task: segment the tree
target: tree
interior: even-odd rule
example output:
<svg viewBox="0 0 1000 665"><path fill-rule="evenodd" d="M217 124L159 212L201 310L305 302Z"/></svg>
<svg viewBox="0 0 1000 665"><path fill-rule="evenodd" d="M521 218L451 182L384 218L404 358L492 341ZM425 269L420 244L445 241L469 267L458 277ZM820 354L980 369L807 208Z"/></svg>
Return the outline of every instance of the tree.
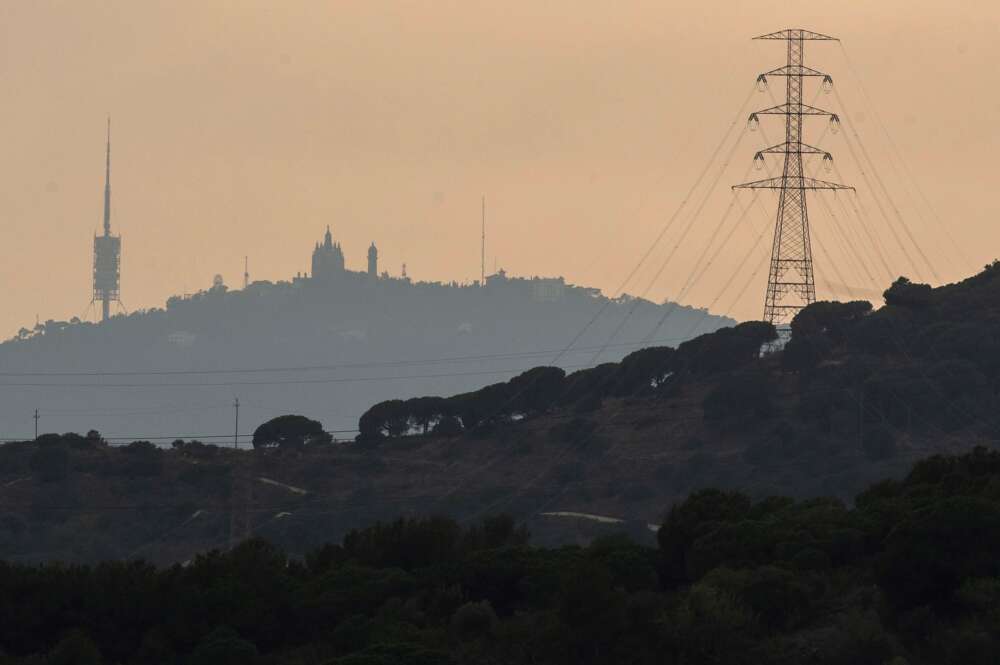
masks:
<svg viewBox="0 0 1000 665"><path fill-rule="evenodd" d="M410 424L410 418L403 400L394 399L381 402L376 404L370 408L359 418L359 439L365 441L373 441L387 437L400 437L408 431Z"/></svg>
<svg viewBox="0 0 1000 665"><path fill-rule="evenodd" d="M854 301L845 303L825 301L819 301L808 305L797 313L790 325L792 338L825 334L833 344L841 344L849 334L854 323L867 316L872 310L871 302L865 301Z"/></svg>
<svg viewBox="0 0 1000 665"><path fill-rule="evenodd" d="M531 369L511 379L508 383L508 392L511 396L511 402L508 406L511 412L538 413L546 410L555 403L564 388L565 372L561 368L544 366Z"/></svg>
<svg viewBox="0 0 1000 665"><path fill-rule="evenodd" d="M749 516L752 504L749 497L739 492L725 492L713 489L697 491L683 502L672 507L669 512L666 520L659 530L657 536L663 559L663 579L669 583L675 583L688 580L689 573L688 556L696 539L707 531L707 527L722 522L736 522Z"/></svg>
<svg viewBox="0 0 1000 665"><path fill-rule="evenodd" d="M49 655L45 662L51 665L102 665L104 661L98 648L87 634L79 630L73 630L60 641Z"/></svg>
<svg viewBox="0 0 1000 665"><path fill-rule="evenodd" d="M403 409L407 414L407 421L412 420L413 424L420 427L422 433L426 434L440 422L452 415L450 404L444 397L428 397L411 398L403 404Z"/></svg>
<svg viewBox="0 0 1000 665"><path fill-rule="evenodd" d="M852 334L856 323L868 316L871 311L871 304L866 301L857 301L845 303L821 301L810 304L801 310L791 322L791 338L783 350L782 357L783 366L787 369L800 370L812 369L830 354L835 347L844 343Z"/></svg>
<svg viewBox="0 0 1000 665"><path fill-rule="evenodd" d="M476 602L468 602L458 608L452 617L451 622L452 628L458 637L463 640L472 640L492 635L496 627L498 620L496 613L488 600Z"/></svg>
<svg viewBox="0 0 1000 665"><path fill-rule="evenodd" d="M630 396L637 393L646 393L660 386L674 372L676 350L669 347L648 347L631 353L623 358L618 369L615 393L619 395Z"/></svg>
<svg viewBox="0 0 1000 665"><path fill-rule="evenodd" d="M255 430L252 441L255 449L277 448L282 449L296 449L308 445L327 444L332 442L332 436L324 430L322 423L299 415L283 415L268 421L261 425Z"/></svg>
<svg viewBox="0 0 1000 665"><path fill-rule="evenodd" d="M933 290L929 284L914 283L904 277L900 277L884 292L883 296L887 305L915 308L922 308L931 304L933 296Z"/></svg>
<svg viewBox="0 0 1000 665"><path fill-rule="evenodd" d="M733 370L751 363L759 357L761 346L778 338L776 328L770 323L759 321L743 322L735 327L721 329L685 342L678 347L676 355L676 367L698 373L709 373Z"/></svg>
<svg viewBox="0 0 1000 665"><path fill-rule="evenodd" d="M258 657L257 649L254 644L241 638L235 630L225 626L221 626L210 633L202 640L188 661L192 665L248 665L256 661Z"/></svg>

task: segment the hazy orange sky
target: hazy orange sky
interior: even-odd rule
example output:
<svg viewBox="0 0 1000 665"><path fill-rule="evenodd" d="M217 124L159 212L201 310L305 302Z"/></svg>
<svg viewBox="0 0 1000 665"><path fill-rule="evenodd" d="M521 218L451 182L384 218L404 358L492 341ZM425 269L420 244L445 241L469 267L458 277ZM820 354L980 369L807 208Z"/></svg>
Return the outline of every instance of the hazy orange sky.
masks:
<svg viewBox="0 0 1000 665"><path fill-rule="evenodd" d="M282 279L308 269L309 253L328 223L344 247L349 267L361 270L369 241L379 244L383 267L397 275L403 262L415 279L464 281L479 278L479 196L489 199L488 261L518 274L557 275L613 293L679 205L735 116L758 73L783 64L781 44L752 42L750 36L798 26L838 36L878 112L875 116L837 44L808 44L806 63L833 75L852 120L910 231L944 282L969 274L998 255L996 178L1000 128L998 2L899 0L870 2L714 1L655 2L531 1L340 2L251 0L149 1L34 0L2 4L0 76L5 91L0 130L0 239L5 305L0 312L0 334L5 337L35 320L83 315L90 299L91 238L101 221L105 114L113 114L113 229L123 235L122 298L129 309L160 306L169 295L206 288L217 272L232 286L241 284L244 254L254 279ZM759 133L746 135L687 237L680 237L689 217L681 216L625 291L676 299L762 140ZM768 195L682 301L744 318L760 317L766 274L759 268L771 239L753 246L754 236L772 223L774 200ZM857 260L817 203L812 204L819 297L846 297L829 284L883 289L874 252ZM834 153L844 180L857 186L866 217L893 272L916 276L887 226L841 134L823 137L822 147ZM842 235L864 247L860 225L844 218ZM941 220L933 218L902 169L908 168ZM884 121L907 166L897 163L878 124ZM729 278L752 247L755 254L733 281ZM838 107L836 95L820 95L817 105ZM771 106L768 94L754 94L753 107ZM768 139L778 141L780 127L768 124ZM680 247L654 280L674 246ZM821 123L807 135L819 140Z"/></svg>

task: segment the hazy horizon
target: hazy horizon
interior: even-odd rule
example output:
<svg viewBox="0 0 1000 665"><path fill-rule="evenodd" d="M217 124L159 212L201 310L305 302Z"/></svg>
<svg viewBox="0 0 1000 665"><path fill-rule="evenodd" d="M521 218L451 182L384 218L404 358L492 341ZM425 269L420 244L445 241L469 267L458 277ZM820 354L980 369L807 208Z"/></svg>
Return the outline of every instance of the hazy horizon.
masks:
<svg viewBox="0 0 1000 665"><path fill-rule="evenodd" d="M596 3L293 3L283 6L249 0L239 3L34 2L2 9L5 51L0 73L11 94L3 127L5 192L0 197L0 242L7 249L0 273L11 288L0 322L3 338L40 320L82 316L91 298L91 238L101 222L105 116L113 115L112 229L123 236L122 298L129 310L159 306L171 295L207 288L218 272L230 287L241 285L245 254L252 279L279 280L308 270L309 252L328 224L345 249L348 268L360 270L370 241L380 248L381 267L397 275L403 262L414 280L470 281L479 278L479 197L488 199L487 264L525 275L563 275L572 282L614 292L679 204L737 113L757 74L784 64L782 47L749 38L786 27L803 27L839 37L878 113L875 118L838 45L808 44L806 63L833 75L853 121L915 239L933 262L940 283L967 276L996 256L995 208L985 165L997 142L1000 94L990 83L998 50L999 7L985 3L886 2L864 7L771 2L604 5ZM675 300L762 140L759 134L745 136L689 235L682 242L683 215L625 292ZM769 196L681 302L743 319L760 317L766 273L752 270L771 248L766 236L736 282L745 292L723 287L759 232L767 233L775 205ZM819 204L812 205L818 297L848 297L842 283L877 293L887 279L871 281L834 239ZM842 134L823 138L849 184L857 185L892 271L919 279L883 224ZM912 190L878 122L884 123L923 192ZM962 250L955 250L920 198L927 197ZM748 110L772 105L767 94L752 97ZM836 108L836 97L823 95L816 105ZM773 123L766 128L772 143L781 132ZM680 251L657 273L675 245Z"/></svg>

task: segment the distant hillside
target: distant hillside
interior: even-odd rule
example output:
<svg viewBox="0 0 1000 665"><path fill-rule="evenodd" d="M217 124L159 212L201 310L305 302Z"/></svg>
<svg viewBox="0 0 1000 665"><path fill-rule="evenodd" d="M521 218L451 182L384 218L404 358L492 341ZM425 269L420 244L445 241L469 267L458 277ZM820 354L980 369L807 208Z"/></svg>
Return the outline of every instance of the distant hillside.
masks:
<svg viewBox="0 0 1000 665"><path fill-rule="evenodd" d="M165 307L116 317L103 324L49 321L0 345L1 439L26 435L32 431L31 414L39 408L42 431L57 432L97 429L111 437L161 437L227 435L233 432L233 397L242 400L241 421L245 432L274 415L293 410L320 420L333 430L353 430L360 414L373 403L391 397L467 391L493 380L511 377L538 363L553 362L573 339L574 348L557 359L566 368L619 359L636 348L658 340L673 344L733 322L691 307L658 304L626 297L609 301L596 290L567 284L561 279L491 277L485 286L416 282L343 270L319 279L296 278L288 283L253 282L246 290L228 291L222 285L189 297L170 298Z"/></svg>
<svg viewBox="0 0 1000 665"><path fill-rule="evenodd" d="M748 323L711 333L672 348L644 348L619 362L565 375L560 369L538 368L506 382L449 397L389 401L375 405L361 418L359 439L351 444L287 444L245 453L187 442L165 451L140 443L124 448L107 447L99 437L47 437L37 442L0 447L0 485L7 514L0 528L0 556L28 560L51 558L91 559L140 555L159 561L183 560L196 552L228 543L231 505L239 506L236 532L264 535L296 554L372 521L406 515L446 514L464 522L503 512L525 521L540 543L586 541L596 533L625 527L641 538L672 503L701 487L738 488L752 495L833 496L848 501L873 481L902 476L917 458L996 445L1000 423L997 392L1000 367L1000 267L995 263L967 281L935 289L900 279L885 292L886 305L874 312L867 303L815 303L796 318L786 349L760 358L760 345L775 335L768 324Z"/></svg>

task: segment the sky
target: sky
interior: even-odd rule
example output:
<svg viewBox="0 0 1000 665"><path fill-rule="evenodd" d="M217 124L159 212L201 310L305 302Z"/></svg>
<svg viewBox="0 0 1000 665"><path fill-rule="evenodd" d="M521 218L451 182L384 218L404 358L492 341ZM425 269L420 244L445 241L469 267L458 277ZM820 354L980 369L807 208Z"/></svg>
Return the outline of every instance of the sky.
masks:
<svg viewBox="0 0 1000 665"><path fill-rule="evenodd" d="M746 114L784 94L775 78L768 93L751 93L756 75L784 64L783 45L749 38L790 26L838 36L843 43L808 43L805 62L834 76L836 94L805 96L843 115L845 128L835 136L813 121L806 136L834 155L837 172L817 176L857 186L857 200L826 194L810 203L819 298L876 297L894 274L939 284L967 276L1000 254L996 188L1000 102L995 70L1000 54L1000 3L891 0L834 3L773 0L595 2L590 0L426 1L32 0L0 6L0 81L5 92L0 129L0 274L5 306L0 309L0 338L43 320L90 316L92 235L101 227L105 118L112 115L112 229L123 236L122 301L128 310L162 306L167 297L208 288L217 273L233 288L241 285L245 256L252 279L283 280L308 269L311 249L329 224L352 269L363 269L369 242L379 245L382 269L423 280L470 281L480 277L480 197L487 196L487 264L520 275L561 275L575 283L661 300L667 298L743 319L760 318L775 205L773 195L732 194L730 185L764 176L749 169L755 151L782 135L777 119L765 119L764 132L745 131Z"/></svg>

